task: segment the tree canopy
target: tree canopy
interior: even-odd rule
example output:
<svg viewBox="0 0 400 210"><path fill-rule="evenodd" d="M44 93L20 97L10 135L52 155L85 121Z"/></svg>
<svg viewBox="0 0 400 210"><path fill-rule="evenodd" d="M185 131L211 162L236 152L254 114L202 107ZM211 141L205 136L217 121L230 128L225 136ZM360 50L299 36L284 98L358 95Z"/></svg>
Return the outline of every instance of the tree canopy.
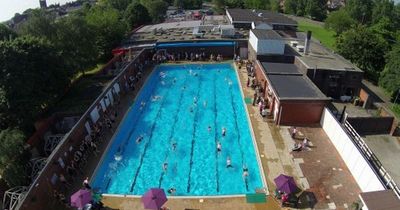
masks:
<svg viewBox="0 0 400 210"><path fill-rule="evenodd" d="M389 47L386 41L379 35L375 33L370 29L365 26L360 25L349 30L344 32L338 37L336 45L337 49L340 54L354 63L363 70L365 71L369 78L377 80L379 76L379 73L383 68L385 64L385 53Z"/></svg>
<svg viewBox="0 0 400 210"><path fill-rule="evenodd" d="M126 21L128 25L128 28L130 28L144 24L151 22L151 18L149 15L147 8L143 6L140 2L132 2L126 9L124 13L124 18Z"/></svg>
<svg viewBox="0 0 400 210"><path fill-rule="evenodd" d="M161 22L163 19L164 21L165 14L168 7L168 4L165 2L161 0L142 0L141 2L147 9L149 14L153 21L154 22Z"/></svg>
<svg viewBox="0 0 400 210"><path fill-rule="evenodd" d="M327 18L325 21L325 27L329 29L331 29L335 31L337 35L339 35L343 32L349 29L355 24L356 24L356 21L350 17L350 16L344 9L340 9L340 10L332 12Z"/></svg>
<svg viewBox="0 0 400 210"><path fill-rule="evenodd" d="M65 87L69 84L71 74L68 74L62 58L54 47L46 40L30 36L23 36L10 41L0 42L0 63L3 63L0 67L0 87L4 95L3 111L2 115L7 119L0 119L5 120L12 125L31 126L33 121L59 94L64 92Z"/></svg>
<svg viewBox="0 0 400 210"><path fill-rule="evenodd" d="M125 23L121 20L120 13L116 10L112 8L108 7L102 7L98 6L91 9L86 16L86 20L89 26L94 29L95 36L94 37L98 53L99 60L105 61L111 57L111 53L112 49L118 45L121 41L125 34L127 28Z"/></svg>
<svg viewBox="0 0 400 210"><path fill-rule="evenodd" d="M372 10L374 6L374 1L372 0L347 0L346 3L345 9L351 17L359 22L359 23L363 24L368 23L371 21L372 15Z"/></svg>
<svg viewBox="0 0 400 210"><path fill-rule="evenodd" d="M5 25L4 24L0 24L0 41L3 40L10 39L10 38L12 39L17 37L17 34L12 30Z"/></svg>
<svg viewBox="0 0 400 210"><path fill-rule="evenodd" d="M398 42L388 54L387 57L387 62L383 71L381 72L379 81L379 85L381 86L391 93L396 93L400 88L400 42Z"/></svg>
<svg viewBox="0 0 400 210"><path fill-rule="evenodd" d="M2 177L10 187L22 186L27 184L27 177L26 172L28 160L29 156L24 149L24 143L25 137L21 131L17 129L9 129L0 130L0 170L2 173Z"/></svg>

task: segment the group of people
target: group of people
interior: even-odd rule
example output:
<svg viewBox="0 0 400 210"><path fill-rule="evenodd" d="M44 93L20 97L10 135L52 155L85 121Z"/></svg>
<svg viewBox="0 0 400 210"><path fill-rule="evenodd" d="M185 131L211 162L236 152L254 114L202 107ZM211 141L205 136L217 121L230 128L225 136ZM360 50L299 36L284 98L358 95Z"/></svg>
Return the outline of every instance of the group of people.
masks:
<svg viewBox="0 0 400 210"><path fill-rule="evenodd" d="M310 140L306 137L305 137L301 143L295 143L293 148L292 151L301 151L301 150L310 148L311 146ZM297 139L296 138L298 131L296 127L293 127L291 132L291 136L293 139Z"/></svg>
<svg viewBox="0 0 400 210"><path fill-rule="evenodd" d="M192 61L190 62L197 61L206 61L208 60L213 62L214 61L220 61L224 60L222 54L213 55L215 54L211 53L209 56L204 52L196 53L198 52L185 52L169 53L165 51L160 51L156 53L155 53L152 58L153 62L158 63L163 63L169 61L175 62L178 61Z"/></svg>

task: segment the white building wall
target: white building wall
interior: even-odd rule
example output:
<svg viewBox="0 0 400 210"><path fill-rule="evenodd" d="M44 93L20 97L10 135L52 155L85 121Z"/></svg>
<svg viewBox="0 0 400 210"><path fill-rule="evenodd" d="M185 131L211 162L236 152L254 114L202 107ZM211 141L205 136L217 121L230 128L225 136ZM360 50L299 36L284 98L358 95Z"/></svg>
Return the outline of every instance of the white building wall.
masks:
<svg viewBox="0 0 400 210"><path fill-rule="evenodd" d="M268 24L264 23L261 23L257 25L256 24L255 22L252 22L252 29L258 29L267 30L271 30L274 28Z"/></svg>
<svg viewBox="0 0 400 210"><path fill-rule="evenodd" d="M276 40L269 39L265 40L258 40L257 54L259 55L268 54L277 54L284 55L285 43L283 40Z"/></svg>
<svg viewBox="0 0 400 210"><path fill-rule="evenodd" d="M337 150L349 169L357 183L363 192L368 192L373 191L384 190L385 188L380 181L378 177L347 134L342 127L329 110L325 107L320 123L323 129Z"/></svg>
<svg viewBox="0 0 400 210"><path fill-rule="evenodd" d="M254 33L250 30L249 38L249 42L251 46L255 51L258 55L258 40Z"/></svg>

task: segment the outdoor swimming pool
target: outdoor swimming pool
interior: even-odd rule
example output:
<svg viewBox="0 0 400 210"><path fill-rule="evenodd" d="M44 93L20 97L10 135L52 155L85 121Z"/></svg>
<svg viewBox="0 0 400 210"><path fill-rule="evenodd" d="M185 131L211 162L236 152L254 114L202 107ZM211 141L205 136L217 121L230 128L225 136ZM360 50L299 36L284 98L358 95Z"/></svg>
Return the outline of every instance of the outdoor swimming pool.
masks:
<svg viewBox="0 0 400 210"><path fill-rule="evenodd" d="M142 89L121 123L107 152L97 170L92 182L93 187L99 189L102 193L113 194L142 195L150 188L157 187L166 189L176 188L176 196L204 196L245 194L263 186L258 163L247 116L236 74L231 63L218 64L161 65L156 68ZM243 166L247 166L249 173L248 178L243 179ZM233 167L227 168L227 159L229 155ZM217 152L217 145L219 141L222 147L221 152ZM226 128L226 135L222 136L222 127ZM135 142L140 136L144 136L140 143ZM162 170L164 163L168 163L166 171Z"/></svg>

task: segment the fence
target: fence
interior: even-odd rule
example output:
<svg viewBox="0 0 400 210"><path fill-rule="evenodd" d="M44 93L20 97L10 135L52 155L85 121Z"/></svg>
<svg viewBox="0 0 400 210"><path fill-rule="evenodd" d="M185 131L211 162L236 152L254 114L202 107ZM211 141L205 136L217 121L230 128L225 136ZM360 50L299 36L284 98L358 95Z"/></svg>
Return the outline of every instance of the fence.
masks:
<svg viewBox="0 0 400 210"><path fill-rule="evenodd" d="M356 144L353 136L348 134L344 128L336 119L332 113L326 108L325 108L321 119L320 124L339 153L349 169L357 183L363 192L376 191L385 189L383 182L371 163L362 152L365 147L366 149L366 144Z"/></svg>
<svg viewBox="0 0 400 210"><path fill-rule="evenodd" d="M392 189L399 198L400 198L400 190L399 188L382 164L376 156L370 149L363 139L359 135L356 131L350 124L347 120L344 125L345 129L354 142L363 154L366 159L378 174L386 187Z"/></svg>
<svg viewBox="0 0 400 210"><path fill-rule="evenodd" d="M81 117L79 121L74 126L64 137L48 158L46 164L37 177L31 185L23 201L19 204L18 208L23 209L45 209L49 201L53 200L53 189L57 189L59 182L57 175L61 173L65 173L64 169L66 165L65 163L69 163L73 158L74 149L79 147L86 135L90 134L91 130L91 125L101 118L104 110L105 110L119 97L127 92L126 85L130 75L135 75L138 71L138 66L151 58L151 49L144 49L126 66L124 66L122 70L113 80Z"/></svg>
<svg viewBox="0 0 400 210"><path fill-rule="evenodd" d="M347 121L357 132L358 133L362 135L373 134L390 134L391 132L392 127L394 119L394 117L349 117L348 116Z"/></svg>

